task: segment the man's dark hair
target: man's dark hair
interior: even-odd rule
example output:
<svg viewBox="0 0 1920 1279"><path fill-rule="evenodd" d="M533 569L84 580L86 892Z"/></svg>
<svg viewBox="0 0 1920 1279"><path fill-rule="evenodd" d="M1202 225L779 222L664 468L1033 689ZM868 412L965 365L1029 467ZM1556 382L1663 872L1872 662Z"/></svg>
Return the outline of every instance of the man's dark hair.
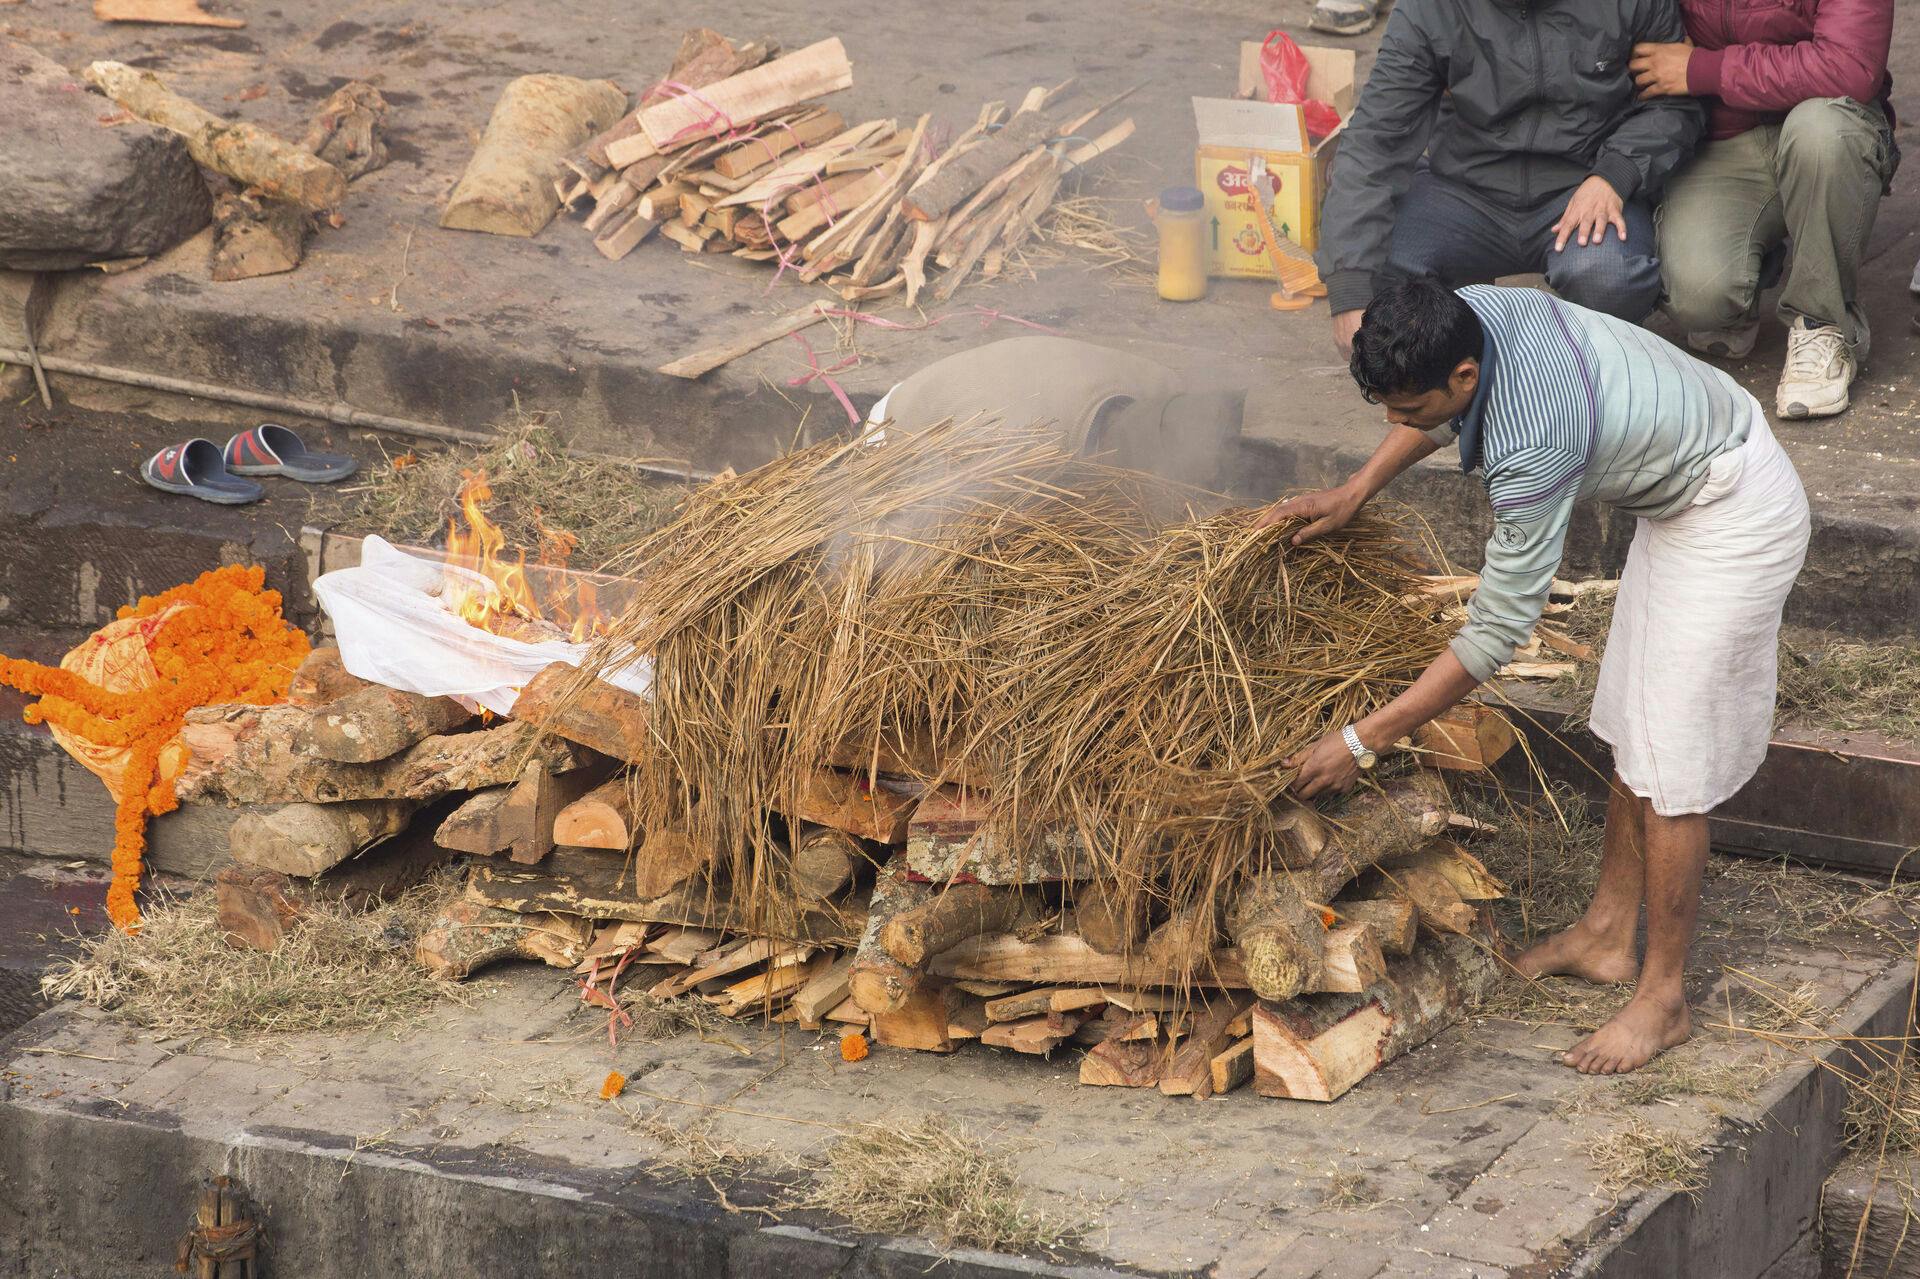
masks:
<svg viewBox="0 0 1920 1279"><path fill-rule="evenodd" d="M1415 279L1379 291L1368 307L1353 341L1350 372L1369 403L1389 395L1418 395L1444 387L1461 360L1482 356L1484 335L1481 323L1471 307L1451 289L1434 279Z"/></svg>

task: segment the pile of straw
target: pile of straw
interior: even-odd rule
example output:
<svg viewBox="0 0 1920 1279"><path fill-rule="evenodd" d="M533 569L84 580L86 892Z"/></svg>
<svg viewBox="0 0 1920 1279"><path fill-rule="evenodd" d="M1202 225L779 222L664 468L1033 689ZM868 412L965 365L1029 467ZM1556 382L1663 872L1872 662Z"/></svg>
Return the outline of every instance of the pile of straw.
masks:
<svg viewBox="0 0 1920 1279"><path fill-rule="evenodd" d="M639 544L622 562L638 593L582 679L636 651L655 660L654 754L637 768L636 817L644 827L677 823L728 851L734 900L767 913L782 897L783 853L773 819L824 759L934 746L916 781L930 786L959 776L990 779L987 836L1022 855L1063 834L1075 836L1121 898L1147 892L1168 907L1211 901L1264 849L1273 804L1292 777L1281 761L1325 732L1365 715L1408 685L1441 648L1446 632L1409 602L1415 548L1398 529L1374 516L1304 547L1289 546L1290 526L1255 529L1246 511L1194 517L1164 485L1063 453L1053 431L981 420L810 448L693 493L679 517Z"/></svg>

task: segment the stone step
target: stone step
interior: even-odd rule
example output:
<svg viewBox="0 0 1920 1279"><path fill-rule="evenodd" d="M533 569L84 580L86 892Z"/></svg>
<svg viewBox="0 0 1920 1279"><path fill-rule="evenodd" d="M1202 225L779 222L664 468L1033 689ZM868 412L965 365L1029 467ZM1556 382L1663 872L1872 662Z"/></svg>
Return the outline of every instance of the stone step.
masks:
<svg viewBox="0 0 1920 1279"><path fill-rule="evenodd" d="M1850 1276L1872 1276L1876 1279L1920 1279L1920 1240L1913 1228L1916 1199L1920 1201L1920 1155L1890 1154L1883 1162L1873 1150L1859 1150L1844 1158L1825 1185L1821 1200L1821 1249L1819 1279L1846 1279Z"/></svg>

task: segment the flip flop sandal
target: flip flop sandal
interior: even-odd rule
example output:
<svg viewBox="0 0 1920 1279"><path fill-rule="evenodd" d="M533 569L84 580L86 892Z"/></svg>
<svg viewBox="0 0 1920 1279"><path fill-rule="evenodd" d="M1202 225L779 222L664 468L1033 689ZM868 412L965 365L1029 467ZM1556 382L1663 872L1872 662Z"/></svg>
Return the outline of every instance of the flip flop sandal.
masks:
<svg viewBox="0 0 1920 1279"><path fill-rule="evenodd" d="M250 503L261 499L264 491L258 483L231 475L224 465L220 449L208 439L197 438L162 450L144 462L139 472L144 482L161 491L188 496L218 504L233 505Z"/></svg>
<svg viewBox="0 0 1920 1279"><path fill-rule="evenodd" d="M227 470L236 475L278 475L301 482L319 484L336 482L355 474L358 462L350 456L311 451L292 430L274 423L263 423L228 440L224 455Z"/></svg>

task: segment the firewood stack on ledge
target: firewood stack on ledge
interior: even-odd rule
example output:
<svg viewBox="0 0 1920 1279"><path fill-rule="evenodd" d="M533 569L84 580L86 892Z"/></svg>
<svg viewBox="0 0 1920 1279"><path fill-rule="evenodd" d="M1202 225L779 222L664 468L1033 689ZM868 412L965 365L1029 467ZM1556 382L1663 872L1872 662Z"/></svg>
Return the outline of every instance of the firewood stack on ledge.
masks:
<svg viewBox="0 0 1920 1279"><path fill-rule="evenodd" d="M870 1034L879 1044L947 1053L966 1040L1041 1056L1078 1044L1081 1081L1203 1096L1250 1081L1263 1094L1326 1101L1457 1018L1495 973L1486 905L1504 889L1461 845L1476 825L1451 810L1445 772L1486 767L1514 741L1504 719L1475 706L1430 726L1410 745L1418 762L1323 810L1292 801L1277 762L1331 723L1356 719L1411 678L1444 640L1397 529L1374 522L1299 548L1233 514L1168 524L1126 497L1132 479L1063 453L1045 432L950 426L862 447L819 445L694 493L677 519L634 549L633 604L586 665L553 664L523 688L509 718L480 723L458 703L363 683L319 649L283 707L210 707L191 716L182 800L253 806L232 826L233 865L217 877L223 922L238 939L266 947L316 893L389 894L459 855L471 859L466 894L418 943L421 962L451 978L516 955L577 970L585 998L620 1021L634 996L701 998L724 1014ZM596 676L639 651L654 662L651 698Z"/></svg>
<svg viewBox="0 0 1920 1279"><path fill-rule="evenodd" d="M554 190L566 209L585 209L584 224L602 255L617 261L656 233L690 253L726 253L793 271L801 281L825 280L848 302L903 293L916 302L932 267L944 270L933 296L945 300L976 270L991 277L1034 231L1067 175L1131 137L1130 118L1091 134L1092 122L1120 99L1055 111L1072 84L1034 88L1009 112L1005 103L988 103L961 136L938 148L930 115L908 124L887 118L854 123L816 100L852 86L852 67L842 42L831 38L782 56L767 41L735 44L709 29L689 31L669 72L625 117L568 157Z"/></svg>

